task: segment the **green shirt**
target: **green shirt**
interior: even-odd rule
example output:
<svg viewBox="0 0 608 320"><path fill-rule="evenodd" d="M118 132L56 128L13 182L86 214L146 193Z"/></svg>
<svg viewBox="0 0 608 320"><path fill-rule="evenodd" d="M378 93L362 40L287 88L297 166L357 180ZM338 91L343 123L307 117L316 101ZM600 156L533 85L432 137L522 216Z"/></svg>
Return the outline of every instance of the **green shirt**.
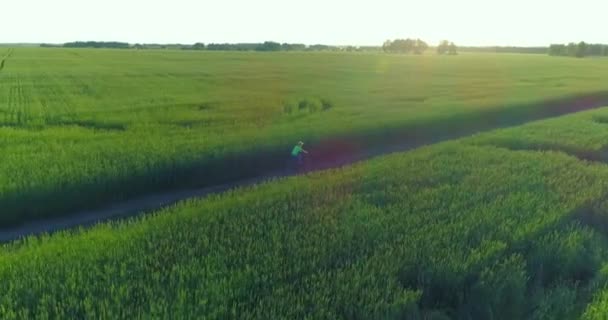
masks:
<svg viewBox="0 0 608 320"><path fill-rule="evenodd" d="M291 153L293 157L294 156L298 156L303 150L302 146L296 145L293 149Z"/></svg>

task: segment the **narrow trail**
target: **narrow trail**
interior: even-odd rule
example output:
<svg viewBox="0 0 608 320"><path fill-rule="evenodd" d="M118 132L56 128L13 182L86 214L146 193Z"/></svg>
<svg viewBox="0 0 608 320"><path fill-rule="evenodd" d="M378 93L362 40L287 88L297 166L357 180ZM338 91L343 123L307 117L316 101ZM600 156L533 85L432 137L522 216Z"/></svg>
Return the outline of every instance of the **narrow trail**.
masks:
<svg viewBox="0 0 608 320"><path fill-rule="evenodd" d="M0 71L2 71L3 70L5 66L6 60L11 57L13 53L13 49L12 48L8 50L5 56L2 57L2 60L0 60Z"/></svg>
<svg viewBox="0 0 608 320"><path fill-rule="evenodd" d="M514 108L492 109L480 113L478 117L469 117L461 121L451 121L444 125L440 124L423 126L415 128L396 129L372 136L356 135L322 140L311 144L309 161L310 165L305 169L309 172L341 167L381 155L411 150L422 146L455 139L490 130L520 125L531 121L540 120L597 108L608 105L608 91L543 101ZM147 195L122 202L114 203L102 208L77 212L57 218L39 220L28 222L19 226L0 229L0 242L7 242L28 236L54 232L79 227L87 227L103 221L125 218L157 210L186 199L218 193L239 187L249 186L275 178L293 175L284 171L285 163L282 159L269 169L261 171L255 176L209 187L185 189Z"/></svg>

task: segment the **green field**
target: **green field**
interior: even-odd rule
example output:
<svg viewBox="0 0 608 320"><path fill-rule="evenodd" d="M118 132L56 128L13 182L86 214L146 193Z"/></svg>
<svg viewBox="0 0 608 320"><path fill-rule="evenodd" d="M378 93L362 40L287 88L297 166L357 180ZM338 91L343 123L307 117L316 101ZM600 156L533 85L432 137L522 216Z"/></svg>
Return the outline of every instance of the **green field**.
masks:
<svg viewBox="0 0 608 320"><path fill-rule="evenodd" d="M608 147L608 125L602 121L608 116L606 108L483 134L379 158L345 168L284 179L181 204L141 218L15 242L0 249L0 318L116 318L303 319L603 319L608 311L608 217L608 165L579 158Z"/></svg>
<svg viewBox="0 0 608 320"><path fill-rule="evenodd" d="M266 183L187 201L141 217L14 241L0 247L0 319L423 319L604 319L608 311L608 107L540 121L531 121L559 114L551 108L573 111L608 102L608 66L603 59L575 59L528 55L466 54L455 56L411 56L347 53L282 53L0 48L0 227L104 205L151 192L214 184L265 173L282 163L294 141L303 140L317 153L338 154L347 152L335 141L363 150L386 147L402 138L430 142L450 140L406 152L387 155L338 169L273 180ZM464 133L526 123L457 139Z"/></svg>
<svg viewBox="0 0 608 320"><path fill-rule="evenodd" d="M1 48L0 95L0 206L0 224L4 226L38 218L65 214L82 208L95 207L120 199L171 188L208 185L251 174L266 164L280 162L295 141L304 140L312 147L327 138L344 137L355 139L393 130L424 128L430 132L462 123L481 124L486 115L502 109L505 115L534 115L544 99L606 91L604 80L608 73L608 66L603 59L575 59L528 55L463 54L455 57L330 53L272 53L110 50L21 48Z"/></svg>

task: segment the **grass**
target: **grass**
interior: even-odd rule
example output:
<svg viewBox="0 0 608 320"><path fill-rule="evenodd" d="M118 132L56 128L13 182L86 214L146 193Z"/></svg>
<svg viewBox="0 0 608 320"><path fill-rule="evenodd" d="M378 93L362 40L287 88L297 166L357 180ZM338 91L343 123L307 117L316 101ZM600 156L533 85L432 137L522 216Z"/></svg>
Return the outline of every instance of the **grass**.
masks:
<svg viewBox="0 0 608 320"><path fill-rule="evenodd" d="M362 141L376 135L369 145L383 144L382 133L395 129L426 130L430 134L460 124L470 127L484 123L489 114L506 119L513 113L521 122L534 114L539 100L605 90L602 80L608 72L608 67L599 59L580 60L529 55L460 55L456 57L382 55L378 54L209 52L20 48L6 49L0 55L5 61L0 77L0 183L0 225L5 226L43 217L66 214L77 209L91 207L149 192L180 187L209 185L261 172L281 162L295 141L303 140L313 146L330 137L352 137Z"/></svg>
<svg viewBox="0 0 608 320"><path fill-rule="evenodd" d="M608 108L596 111L531 124L382 157L345 168L284 179L199 200L188 201L141 218L99 225L91 229L63 232L50 236L32 237L4 246L0 251L0 318L149 318L272 319L276 318L449 319L595 319L605 315L608 256L608 230L595 220L607 225L608 165L582 160L561 147L582 140L581 150L601 149L593 142L608 133L608 126L586 127L597 117L608 115ZM512 150L501 143L507 136L553 147Z"/></svg>

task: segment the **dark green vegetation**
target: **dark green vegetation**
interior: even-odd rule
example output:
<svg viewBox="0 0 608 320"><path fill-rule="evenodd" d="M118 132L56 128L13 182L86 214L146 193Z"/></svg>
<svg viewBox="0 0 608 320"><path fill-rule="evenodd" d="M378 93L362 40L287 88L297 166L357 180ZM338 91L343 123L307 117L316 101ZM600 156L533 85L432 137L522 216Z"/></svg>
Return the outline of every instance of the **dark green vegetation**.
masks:
<svg viewBox="0 0 608 320"><path fill-rule="evenodd" d="M562 44L552 44L549 48L549 55L556 56L568 56L581 58L587 56L608 56L608 45L602 44L590 44L583 41L578 43L570 43L566 45Z"/></svg>
<svg viewBox="0 0 608 320"><path fill-rule="evenodd" d="M458 49L465 52L488 53L510 53L533 54L547 54L548 50L548 47L525 47L503 46L499 46L477 47L470 47L462 46Z"/></svg>
<svg viewBox="0 0 608 320"><path fill-rule="evenodd" d="M443 40L436 48L437 54L444 55L442 54L455 55L457 54L457 49L456 45L452 42L448 42L447 40Z"/></svg>
<svg viewBox="0 0 608 320"><path fill-rule="evenodd" d="M175 318L246 319L307 318L394 319L602 319L606 313L608 250L608 166L600 161L588 161L580 155L599 153L608 145L608 108L443 143L406 153L390 155L342 169L285 179L200 200L187 202L146 217L125 222L100 225L92 229L28 239L7 245L0 251L0 318Z"/></svg>
<svg viewBox="0 0 608 320"><path fill-rule="evenodd" d="M318 145L327 138L345 137L367 146L382 146L384 135L401 130L450 133L454 127L474 128L487 124L490 115L499 120L496 125L542 116L545 99L604 90L608 66L600 61L509 55L461 55L456 57L375 55L371 54L218 52L16 48L0 52L4 62L0 77L0 205L0 225L14 224L29 219L65 214L71 211L141 194L170 188L207 185L244 176L283 165L284 158L295 141L304 140L309 146Z"/></svg>
<svg viewBox="0 0 608 320"><path fill-rule="evenodd" d="M131 47L128 43L120 42L105 42L89 41L83 42L85 41L78 41L74 42L63 43L63 47L68 48L106 48L123 49L127 49Z"/></svg>
<svg viewBox="0 0 608 320"><path fill-rule="evenodd" d="M323 45L307 45L301 44L279 43L271 41L267 41L262 43L211 43L207 44L201 43L196 43L191 45L185 44L136 44L132 45L128 43L120 42L79 41L75 42L68 42L60 45L48 44L41 44L40 47L53 48L99 48L122 49L165 49L188 50L230 51L380 51L380 47L369 47L363 46L355 47L351 46L343 47Z"/></svg>
<svg viewBox="0 0 608 320"><path fill-rule="evenodd" d="M408 53L421 54L428 49L428 44L420 39L411 39L396 39L392 41L388 40L383 43L382 50L389 53L399 53L406 54Z"/></svg>

